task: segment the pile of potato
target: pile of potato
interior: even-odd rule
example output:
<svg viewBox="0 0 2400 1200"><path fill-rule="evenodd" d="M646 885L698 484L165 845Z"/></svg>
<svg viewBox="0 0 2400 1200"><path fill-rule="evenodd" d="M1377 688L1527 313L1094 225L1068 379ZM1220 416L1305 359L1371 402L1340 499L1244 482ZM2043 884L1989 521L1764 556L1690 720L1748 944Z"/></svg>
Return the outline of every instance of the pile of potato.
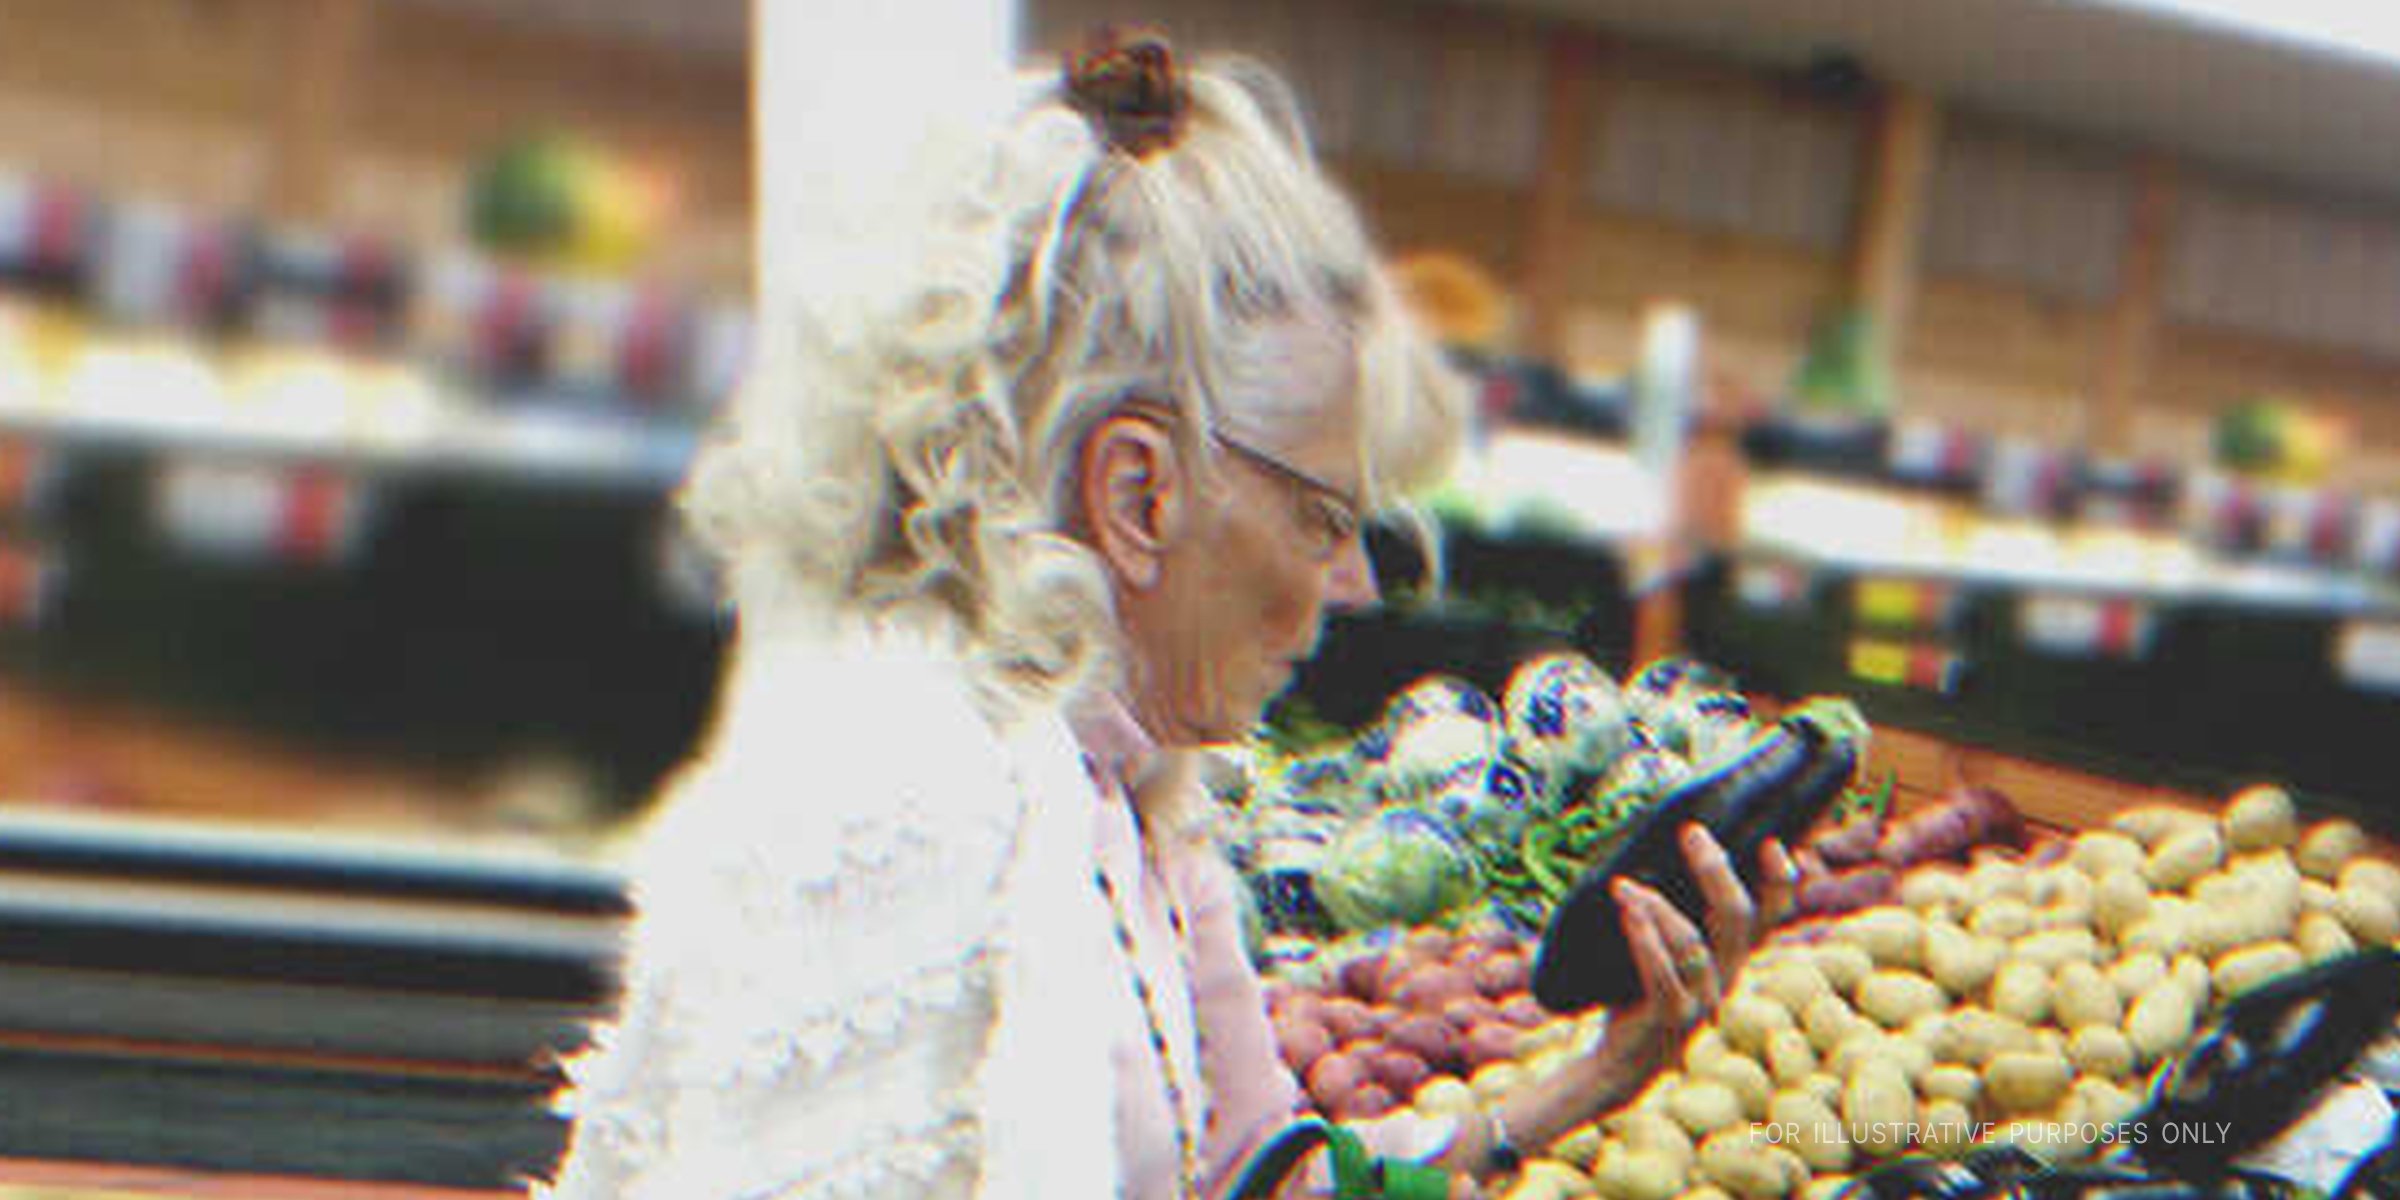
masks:
<svg viewBox="0 0 2400 1200"><path fill-rule="evenodd" d="M1778 941L1755 956L1712 1023L1690 1039L1680 1069L1665 1074L1632 1105L1563 1139L1515 1183L1510 1200L1820 1200L1878 1161L1912 1151L1956 1155L1980 1141L2016 1141L2049 1160L2077 1160L2106 1145L2103 1130L2137 1110L2149 1071L2187 1046L2211 1005L2306 964L2400 937L2400 867L2363 855L2362 831L2342 820L2301 831L2288 795L2262 787L2238 795L2219 819L2177 807L2125 812L2107 829L2052 843L2027 856L1986 854L1967 867L1922 868L1904 877L1899 905L1871 909Z"/></svg>
<svg viewBox="0 0 2400 1200"><path fill-rule="evenodd" d="M1378 1117L1444 1080L1458 1093L1470 1094L1466 1078L1482 1078L1486 1091L1519 1069L1514 1060L1527 1052L1527 1033L1553 1021L1528 992L1529 950L1515 935L1494 928L1463 934L1423 928L1392 948L1350 957L1316 988L1283 981L1269 987L1268 1004L1284 1060L1303 1082L1318 1110L1338 1119ZM1451 1093L1434 1086L1435 1100Z"/></svg>

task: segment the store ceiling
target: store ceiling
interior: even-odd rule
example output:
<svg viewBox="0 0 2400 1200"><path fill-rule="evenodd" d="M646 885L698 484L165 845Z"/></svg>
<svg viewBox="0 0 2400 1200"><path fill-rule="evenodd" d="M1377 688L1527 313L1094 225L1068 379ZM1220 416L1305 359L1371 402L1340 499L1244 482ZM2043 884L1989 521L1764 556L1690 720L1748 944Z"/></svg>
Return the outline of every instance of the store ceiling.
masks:
<svg viewBox="0 0 2400 1200"><path fill-rule="evenodd" d="M2089 0L1526 0L1474 0L1474 7L1505 7L1561 17L1632 36L1784 67L1800 67L1822 53L1845 52L1878 73L1919 84L1958 103L2115 139L2158 145L2186 155L2330 191L2400 200L2400 67L2360 57L2329 54Z"/></svg>
<svg viewBox="0 0 2400 1200"><path fill-rule="evenodd" d="M2183 154L2324 190L2400 201L2400 66L2307 50L2089 0L1529 0L1455 0L1465 6L1526 10L1626 35L1793 69L1825 53L1845 52L1877 72L1919 84L1966 105L2115 139L2162 146ZM565 25L591 32L634 36L701 53L738 54L746 42L750 0L399 0Z"/></svg>

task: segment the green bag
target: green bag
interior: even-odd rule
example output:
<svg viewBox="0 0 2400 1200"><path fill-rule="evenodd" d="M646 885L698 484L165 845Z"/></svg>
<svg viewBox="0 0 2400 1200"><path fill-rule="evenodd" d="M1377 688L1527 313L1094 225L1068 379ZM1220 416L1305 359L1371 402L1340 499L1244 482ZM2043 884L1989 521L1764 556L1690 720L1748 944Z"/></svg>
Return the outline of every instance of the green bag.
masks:
<svg viewBox="0 0 2400 1200"><path fill-rule="evenodd" d="M1356 1133L1318 1118L1306 1118L1288 1128L1253 1158L1232 1195L1232 1200L1265 1200L1279 1189L1311 1151L1323 1146L1331 1154L1336 1200L1448 1200L1451 1176L1443 1170L1405 1161L1370 1156Z"/></svg>

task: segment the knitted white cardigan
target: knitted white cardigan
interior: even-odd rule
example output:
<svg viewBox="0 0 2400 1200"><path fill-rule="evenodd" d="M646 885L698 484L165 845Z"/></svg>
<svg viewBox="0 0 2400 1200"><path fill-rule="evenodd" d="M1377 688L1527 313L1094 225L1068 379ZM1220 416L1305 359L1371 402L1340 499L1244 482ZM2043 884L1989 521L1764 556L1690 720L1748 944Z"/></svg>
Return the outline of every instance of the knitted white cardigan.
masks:
<svg viewBox="0 0 2400 1200"><path fill-rule="evenodd" d="M1114 1076L1109 1055L1131 1018L1102 900L1091 884L1094 792L1062 719L1044 713L1003 734L976 709L962 668L941 654L887 642L745 648L708 751L687 770L631 864L635 905L619 1016L574 1063L559 1106L576 1124L554 1185L533 1192L560 1200L724 1200L799 1197L959 1197L1096 1200L1117 1195Z"/></svg>

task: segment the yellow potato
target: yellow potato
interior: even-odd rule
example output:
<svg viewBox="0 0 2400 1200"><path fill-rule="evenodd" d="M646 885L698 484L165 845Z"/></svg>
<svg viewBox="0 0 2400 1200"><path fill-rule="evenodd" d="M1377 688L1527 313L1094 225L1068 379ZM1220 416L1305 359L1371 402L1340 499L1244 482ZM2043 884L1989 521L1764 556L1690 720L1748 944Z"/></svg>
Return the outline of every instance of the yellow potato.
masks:
<svg viewBox="0 0 2400 1200"><path fill-rule="evenodd" d="M1853 1182L1848 1175L1821 1175L1813 1178L1797 1195L1798 1200L1835 1200Z"/></svg>
<svg viewBox="0 0 2400 1200"><path fill-rule="evenodd" d="M2067 1051L2069 1059L2080 1076L2088 1078L2120 1078L2130 1074L2136 1065L2136 1056L2132 1044L2118 1027L2093 1025L2077 1029L2069 1039Z"/></svg>
<svg viewBox="0 0 2400 1200"><path fill-rule="evenodd" d="M1923 1146L1926 1152L1942 1158L1960 1158L1975 1145L1977 1126L1969 1109L1960 1102L1948 1099L1937 1099L1927 1103L1920 1123Z"/></svg>
<svg viewBox="0 0 2400 1200"><path fill-rule="evenodd" d="M2351 953L2356 949L2356 942L2339 919L2328 912L2311 912L2304 915L2298 923L2295 940L2309 964L2319 963Z"/></svg>
<svg viewBox="0 0 2400 1200"><path fill-rule="evenodd" d="M1921 1016L1941 1012L1948 1004L1948 997L1940 985L1920 974L1898 970L1878 970L1861 983L1858 994L1858 1009L1888 1029L1900 1029Z"/></svg>
<svg viewBox="0 0 2400 1200"><path fill-rule="evenodd" d="M2306 876L2329 882L2338 879L2341 869L2365 849L2365 838L2362 830L2354 823L2345 819L2334 819L2319 823L2308 830L2294 854L2295 862Z"/></svg>
<svg viewBox="0 0 2400 1200"><path fill-rule="evenodd" d="M1605 1145L1621 1148L1621 1143L1610 1142L1597 1124L1586 1123L1574 1129L1551 1145L1547 1155L1588 1171L1598 1159Z"/></svg>
<svg viewBox="0 0 2400 1200"><path fill-rule="evenodd" d="M1529 1078L1522 1065L1512 1062L1494 1062L1476 1070L1469 1082L1477 1097L1488 1102L1509 1094L1523 1087Z"/></svg>
<svg viewBox="0 0 2400 1200"><path fill-rule="evenodd" d="M2205 961L2193 954L2182 954L2174 957L2169 963L2169 978L2184 987L2192 996L2197 1007L2204 1010L2210 1002L2213 977Z"/></svg>
<svg viewBox="0 0 2400 1200"><path fill-rule="evenodd" d="M2298 836L2297 814L2290 796L2279 787L2259 786L2242 791L2227 806L2223 819L2227 844L2237 852L2290 846Z"/></svg>
<svg viewBox="0 0 2400 1200"><path fill-rule="evenodd" d="M2020 1021L1981 1008L1963 1007L1952 1013L1944 1026L1945 1043L1932 1049L1939 1061L1980 1068L1999 1052L2030 1047L2033 1043L2032 1032Z"/></svg>
<svg viewBox="0 0 2400 1200"><path fill-rule="evenodd" d="M2214 829L2215 823L2206 816L2193 810L2169 805L2145 805L2117 814L2110 822L2112 829L2133 837L2147 850L2152 851L2175 836L2202 827Z"/></svg>
<svg viewBox="0 0 2400 1200"><path fill-rule="evenodd" d="M2144 865L2143 876L2155 889L2180 890L2221 865L2224 858L2224 844L2213 824L2176 834L2152 850Z"/></svg>
<svg viewBox="0 0 2400 1200"><path fill-rule="evenodd" d="M2400 868L2382 859L2362 856L2352 859L2343 866L2337 876L2337 888L2361 887L2379 894L2400 907Z"/></svg>
<svg viewBox="0 0 2400 1200"><path fill-rule="evenodd" d="M1711 1080L1688 1080L1667 1098L1668 1112L1692 1138L1705 1138L1710 1132L1745 1124L1743 1105L1738 1095L1725 1084Z"/></svg>
<svg viewBox="0 0 2400 1200"><path fill-rule="evenodd" d="M1753 992L1741 992L1727 999L1720 1010L1718 1023L1728 1046L1748 1055L1762 1055L1772 1032L1796 1027L1793 1014L1774 1000Z"/></svg>
<svg viewBox="0 0 2400 1200"><path fill-rule="evenodd" d="M2149 952L2162 956L2171 955L2181 950L2190 939L2187 923L2178 910L2168 908L2162 899L2154 897L2150 914L2136 922L2122 933L2119 939L2120 950L2127 953Z"/></svg>
<svg viewBox="0 0 2400 1200"><path fill-rule="evenodd" d="M2212 984L2215 994L2229 998L2235 997L2260 985L2303 968L2307 960L2299 947L2287 942L2268 942L2229 952L2216 960L2212 972Z"/></svg>
<svg viewBox="0 0 2400 1200"><path fill-rule="evenodd" d="M1988 858L1971 867L1967 876L1972 907L1976 909L1986 907L1996 899L2007 898L2025 901L2028 891L2025 868L2019 863L1998 858Z"/></svg>
<svg viewBox="0 0 2400 1200"><path fill-rule="evenodd" d="M1671 1200L1680 1194L1688 1181L1685 1164L1661 1151L1626 1148L1616 1148L1597 1159L1593 1165L1591 1181L1596 1193L1607 1200Z"/></svg>
<svg viewBox="0 0 2400 1200"><path fill-rule="evenodd" d="M2123 1004L2115 988L2098 968L2087 962L2077 961L2062 966L2053 978L2053 1010L2059 1025L2071 1031L2090 1025L2117 1026L2123 1018Z"/></svg>
<svg viewBox="0 0 2400 1200"><path fill-rule="evenodd" d="M1834 990L1844 996L1848 996L1875 966L1872 956L1861 946L1848 942L1830 942L1816 946L1813 962L1822 976Z"/></svg>
<svg viewBox="0 0 2400 1200"><path fill-rule="evenodd" d="M1663 1154L1676 1163L1679 1171L1688 1171L1696 1151L1695 1143L1682 1125L1660 1111L1636 1111L1623 1114L1611 1129L1627 1149Z"/></svg>
<svg viewBox="0 0 2400 1200"><path fill-rule="evenodd" d="M1993 982L1991 992L1991 1007L1994 1012L2027 1025L2039 1024L2048 1018L2052 1004L2052 980L2046 968L2038 962L2022 959L2013 959L2003 965Z"/></svg>
<svg viewBox="0 0 2400 1200"><path fill-rule="evenodd" d="M2101 1126L2117 1125L2130 1117L2142 1103L2142 1096L2106 1080L2083 1077L2074 1084L2074 1092L2086 1120Z"/></svg>
<svg viewBox="0 0 2400 1200"><path fill-rule="evenodd" d="M2168 969L2166 960L2156 951L2141 951L2124 955L2109 967L2107 973L2109 980L2118 992L2121 1004L2128 1005L2148 988L2166 977Z"/></svg>
<svg viewBox="0 0 2400 1200"><path fill-rule="evenodd" d="M2011 940L2033 932L2034 916L2031 906L2025 900L2011 896L2000 896L1979 903L1968 915L1967 926L1972 933L2005 941Z"/></svg>
<svg viewBox="0 0 2400 1200"><path fill-rule="evenodd" d="M2389 898L2365 886L2338 888L2332 911L2352 937L2363 946L2386 946L2400 939L2400 911Z"/></svg>
<svg viewBox="0 0 2400 1200"><path fill-rule="evenodd" d="M1965 875L1960 871L1938 867L1928 867L1909 872L1901 881L1900 896L1902 904L1927 916L1953 917L1966 910L1971 901L1971 893Z"/></svg>
<svg viewBox="0 0 2400 1200"><path fill-rule="evenodd" d="M1453 1076L1434 1076L1416 1090L1412 1103L1413 1107L1423 1113L1435 1116L1462 1116L1476 1111L1478 1102L1473 1091L1466 1082Z"/></svg>
<svg viewBox="0 0 2400 1200"><path fill-rule="evenodd" d="M1973 934L1948 923L1929 923L1926 932L1925 949L1926 967L1933 980L1952 996L1963 997L1978 994L1987 986L2006 957L2006 945L1998 939Z"/></svg>
<svg viewBox="0 0 2400 1200"><path fill-rule="evenodd" d="M1732 1052L1720 1027L1712 1024L1701 1028L1692 1034L1685 1046L1683 1064L1686 1071L1695 1073L1705 1066Z"/></svg>
<svg viewBox="0 0 2400 1200"><path fill-rule="evenodd" d="M1943 1064L1930 1069L1918 1088L1928 1100L1948 1100L1967 1106L1975 1105L1981 1093L1981 1075L1975 1070L1959 1064Z"/></svg>
<svg viewBox="0 0 2400 1200"><path fill-rule="evenodd" d="M1797 1164L1797 1158L1754 1137L1750 1129L1725 1130L1704 1139L1699 1149L1698 1166L1700 1176L1742 1200L1779 1200L1804 1181L1805 1169L1796 1172L1783 1160L1788 1157Z"/></svg>
<svg viewBox="0 0 2400 1200"><path fill-rule="evenodd" d="M1828 1072L1821 1071L1810 1076L1801 1089L1829 1107L1838 1107L1842 1100L1845 1082L1842 1078Z"/></svg>
<svg viewBox="0 0 2400 1200"><path fill-rule="evenodd" d="M1820 1055L1830 1054L1862 1025L1872 1026L1838 996L1826 995L1812 1001L1802 1017L1808 1039Z"/></svg>
<svg viewBox="0 0 2400 1200"><path fill-rule="evenodd" d="M1818 997L1832 995L1835 990L1812 958L1794 958L1779 962L1757 974L1757 990L1795 1015L1805 1013L1809 1004Z"/></svg>
<svg viewBox="0 0 2400 1200"><path fill-rule="evenodd" d="M1537 1160L1526 1163L1520 1174L1519 1187L1537 1181L1549 1186L1551 1194L1562 1200L1586 1200L1596 1194L1594 1183L1569 1164L1553 1160ZM1671 1200L1672 1192L1656 1200Z"/></svg>
<svg viewBox="0 0 2400 1200"><path fill-rule="evenodd" d="M1843 927L1852 942L1866 950L1876 966L1916 969L1922 965L1924 921L1917 913L1903 908L1886 907L1870 909L1852 917Z"/></svg>
<svg viewBox="0 0 2400 1200"><path fill-rule="evenodd" d="M2332 909L2336 896L2335 889L2324 881L2307 877L2300 885L2301 908L2306 912L2318 912Z"/></svg>
<svg viewBox="0 0 2400 1200"><path fill-rule="evenodd" d="M1906 1127L1915 1119L1916 1107L1914 1090L1900 1069L1887 1063L1868 1062L1862 1065L1845 1086L1842 1108L1843 1120L1860 1150L1875 1158L1895 1157L1905 1151L1908 1135Z"/></svg>
<svg viewBox="0 0 2400 1200"><path fill-rule="evenodd" d="M2095 923L2102 932L2113 938L2121 938L2124 933L2149 915L2152 907L2149 885L2134 869L2114 868L2099 877L2094 887L2092 912Z"/></svg>
<svg viewBox="0 0 2400 1200"><path fill-rule="evenodd" d="M2102 960L2099 942L2089 928L2077 927L2069 929L2053 929L2029 934L2010 943L2010 960L2032 962L2053 973L2070 962L2095 963Z"/></svg>
<svg viewBox="0 0 2400 1200"><path fill-rule="evenodd" d="M1755 1060L1741 1054L1726 1054L1711 1062L1706 1068L1693 1073L1695 1078L1713 1080L1729 1088L1739 1100L1745 1117L1753 1121L1763 1118L1769 1100L1774 1092L1774 1087L1765 1069Z"/></svg>
<svg viewBox="0 0 2400 1200"><path fill-rule="evenodd" d="M1785 1131L1787 1143L1813 1172L1846 1171L1852 1162L1852 1149L1840 1119L1833 1109L1817 1097L1804 1091L1783 1091L1774 1096L1769 1108L1768 1123Z"/></svg>
<svg viewBox="0 0 2400 1200"><path fill-rule="evenodd" d="M1732 1196L1723 1189L1712 1184L1704 1184L1692 1188L1681 1194L1676 1200L1735 1200Z"/></svg>
<svg viewBox="0 0 2400 1200"><path fill-rule="evenodd" d="M2021 1051L2008 1051L1997 1055L1985 1066L1983 1074L1983 1094L2005 1111L2024 1113L2046 1108L2065 1094L2073 1078L2072 1068L2066 1059L2055 1054Z"/></svg>
<svg viewBox="0 0 2400 1200"><path fill-rule="evenodd" d="M2170 977L2161 981L2137 998L2125 1018L2124 1031L2140 1062L2146 1066L2180 1051L2192 1036L2200 1002L2189 988Z"/></svg>
<svg viewBox="0 0 2400 1200"><path fill-rule="evenodd" d="M1770 1037L1767 1049L1767 1064L1771 1075L1778 1084L1787 1088L1800 1086L1817 1068L1817 1057L1807 1037L1796 1029L1776 1030Z"/></svg>
<svg viewBox="0 0 2400 1200"><path fill-rule="evenodd" d="M2069 853L2068 863L2096 881L2115 870L2138 871L2147 856L2142 844L2129 836L2115 831L2090 831L2076 837Z"/></svg>

